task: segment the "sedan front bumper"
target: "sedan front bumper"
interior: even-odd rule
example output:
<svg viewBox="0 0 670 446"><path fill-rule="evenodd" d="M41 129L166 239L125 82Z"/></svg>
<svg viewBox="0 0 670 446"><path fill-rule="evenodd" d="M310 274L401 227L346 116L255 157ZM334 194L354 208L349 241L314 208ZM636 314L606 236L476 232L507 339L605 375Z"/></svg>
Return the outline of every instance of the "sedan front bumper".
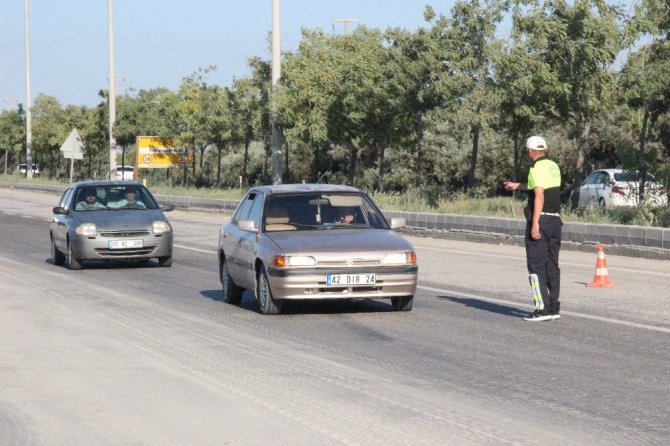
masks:
<svg viewBox="0 0 670 446"><path fill-rule="evenodd" d="M366 298L377 299L414 295L417 286L418 270L418 265L407 265L405 266L389 266L370 268L334 269L297 269L268 268L268 277L273 299L362 299ZM361 284L344 286L327 284L327 274L375 274L376 280L375 284L365 285Z"/></svg>

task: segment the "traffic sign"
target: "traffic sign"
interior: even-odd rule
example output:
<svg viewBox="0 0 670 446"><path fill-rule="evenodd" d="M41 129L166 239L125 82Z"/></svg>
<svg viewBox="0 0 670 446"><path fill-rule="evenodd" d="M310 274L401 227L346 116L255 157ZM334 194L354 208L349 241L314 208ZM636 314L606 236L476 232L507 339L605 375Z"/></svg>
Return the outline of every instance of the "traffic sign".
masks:
<svg viewBox="0 0 670 446"><path fill-rule="evenodd" d="M64 158L79 159L83 159L84 151L84 146L78 133L75 127L69 135L63 144L60 148L60 150L63 154Z"/></svg>

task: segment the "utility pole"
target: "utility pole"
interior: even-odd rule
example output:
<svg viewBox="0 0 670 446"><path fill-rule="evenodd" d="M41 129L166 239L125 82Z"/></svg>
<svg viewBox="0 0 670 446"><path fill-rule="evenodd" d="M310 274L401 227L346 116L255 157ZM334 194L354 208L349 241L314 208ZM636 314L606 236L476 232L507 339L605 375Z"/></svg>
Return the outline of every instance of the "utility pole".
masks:
<svg viewBox="0 0 670 446"><path fill-rule="evenodd" d="M32 159L32 141L31 118L31 105L32 101L31 97L30 66L29 35L29 15L28 0L24 0L24 35L25 57L26 94L26 124L26 176L29 180L33 178Z"/></svg>
<svg viewBox="0 0 670 446"><path fill-rule="evenodd" d="M276 108L274 104L274 98L281 75L280 33L280 0L272 0L272 64L270 104L271 114L271 135L272 157L272 170L273 184L282 184L282 168L281 135L277 125L277 115Z"/></svg>
<svg viewBox="0 0 670 446"><path fill-rule="evenodd" d="M345 18L343 19L333 19L333 31L335 31L335 24L338 23L342 23L344 27L344 34L348 34L349 30L349 23L354 23L358 24L360 21L360 19L352 18Z"/></svg>
<svg viewBox="0 0 670 446"><path fill-rule="evenodd" d="M116 97L114 66L114 44L113 21L113 0L108 0L108 57L109 71L108 75L109 87L108 97L109 113L109 179L113 179L116 171L116 142L114 134L114 128L116 113L115 95Z"/></svg>

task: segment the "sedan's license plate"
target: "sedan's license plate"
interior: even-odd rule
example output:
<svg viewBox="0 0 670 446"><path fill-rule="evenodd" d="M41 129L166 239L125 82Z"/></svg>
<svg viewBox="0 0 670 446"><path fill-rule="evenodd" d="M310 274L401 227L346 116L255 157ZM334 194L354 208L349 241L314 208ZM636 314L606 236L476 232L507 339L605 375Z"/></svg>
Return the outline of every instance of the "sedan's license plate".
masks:
<svg viewBox="0 0 670 446"><path fill-rule="evenodd" d="M363 285L372 285L376 283L376 274L372 273L373 274L327 274L327 286L340 286Z"/></svg>
<svg viewBox="0 0 670 446"><path fill-rule="evenodd" d="M140 240L115 240L109 241L109 249L117 249L138 248L143 248L143 240L139 239Z"/></svg>

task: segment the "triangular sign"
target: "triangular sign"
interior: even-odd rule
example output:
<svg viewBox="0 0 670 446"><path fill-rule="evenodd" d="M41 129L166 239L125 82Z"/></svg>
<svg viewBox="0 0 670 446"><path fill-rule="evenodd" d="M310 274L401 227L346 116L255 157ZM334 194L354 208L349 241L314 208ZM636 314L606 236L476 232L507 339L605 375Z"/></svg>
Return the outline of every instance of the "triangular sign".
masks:
<svg viewBox="0 0 670 446"><path fill-rule="evenodd" d="M75 127L69 135L59 150L62 151L65 158L83 159L84 151L84 146L80 137Z"/></svg>

